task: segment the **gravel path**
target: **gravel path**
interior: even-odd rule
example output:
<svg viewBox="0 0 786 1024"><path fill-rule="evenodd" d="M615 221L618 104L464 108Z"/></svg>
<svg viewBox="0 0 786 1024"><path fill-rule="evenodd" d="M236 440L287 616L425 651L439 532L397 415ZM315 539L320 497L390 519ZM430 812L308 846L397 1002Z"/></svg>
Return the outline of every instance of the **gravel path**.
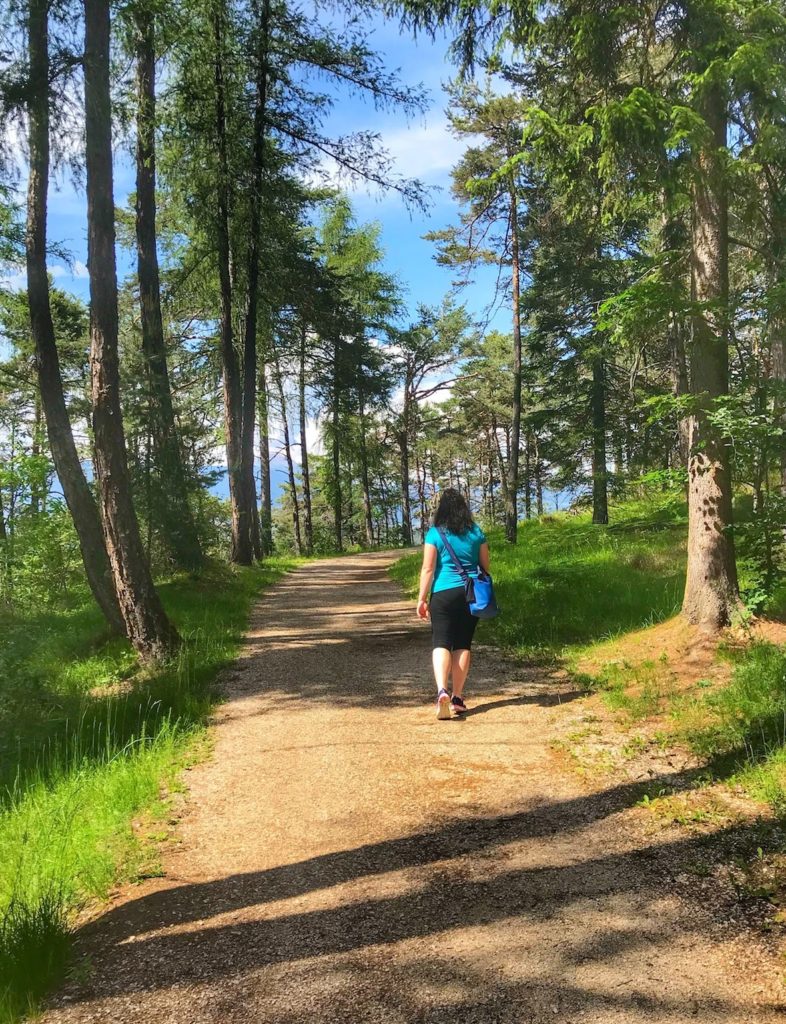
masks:
<svg viewBox="0 0 786 1024"><path fill-rule="evenodd" d="M746 951L668 889L652 866L670 854L665 841L628 827L626 812L636 794L629 784L595 790L562 768L549 742L567 728L575 695L562 679L534 676L480 647L468 694L471 712L464 721L436 722L430 703L429 635L386 572L395 554L373 553L310 564L276 584L255 610L243 655L227 681L228 699L217 714L215 756L188 774L189 798L174 847L164 857L166 876L129 889L78 940L93 964L87 980L69 984L42 1019L48 1024L97 1021L193 1024L366 1024L542 1024L684 1024L689 1021L767 1024L785 1019L770 990L729 966L741 963Z"/></svg>

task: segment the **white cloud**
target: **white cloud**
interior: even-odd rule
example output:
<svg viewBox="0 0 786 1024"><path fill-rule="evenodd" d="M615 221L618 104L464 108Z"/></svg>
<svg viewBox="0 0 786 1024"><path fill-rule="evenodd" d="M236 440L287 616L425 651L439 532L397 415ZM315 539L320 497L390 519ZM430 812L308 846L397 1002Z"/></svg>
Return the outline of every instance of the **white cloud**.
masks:
<svg viewBox="0 0 786 1024"><path fill-rule="evenodd" d="M325 455L325 448L321 437L322 425L322 418L308 416L306 422L306 441L309 455ZM288 411L291 452L294 465L301 466L299 425L296 419L297 415L296 406L293 400ZM280 416L277 412L271 412L268 423L271 451L274 458L279 448L283 448L283 426Z"/></svg>
<svg viewBox="0 0 786 1024"><path fill-rule="evenodd" d="M466 142L451 135L445 115L441 114L418 126L404 126L382 134L382 144L393 159L397 172L405 176L418 178L429 184L447 184L449 177L449 172L460 158L466 147Z"/></svg>
<svg viewBox="0 0 786 1024"><path fill-rule="evenodd" d="M318 419L307 418L306 429L306 441L309 454L321 455L325 454L325 450L322 438L322 425Z"/></svg>
<svg viewBox="0 0 786 1024"><path fill-rule="evenodd" d="M404 125L398 124L379 128L380 148L387 152L392 161L392 171L395 176L422 181L426 186L448 188L450 183L450 171L466 149L466 140L453 138L443 112L432 114L418 124ZM360 178L351 178L330 158L326 156L320 160L316 169L307 175L308 183L332 185L351 195L368 195L378 199L389 197L398 199L398 194L390 190L385 190Z"/></svg>
<svg viewBox="0 0 786 1024"><path fill-rule="evenodd" d="M0 276L0 288L15 292L22 291L27 287L27 279L26 272L20 269L19 271Z"/></svg>

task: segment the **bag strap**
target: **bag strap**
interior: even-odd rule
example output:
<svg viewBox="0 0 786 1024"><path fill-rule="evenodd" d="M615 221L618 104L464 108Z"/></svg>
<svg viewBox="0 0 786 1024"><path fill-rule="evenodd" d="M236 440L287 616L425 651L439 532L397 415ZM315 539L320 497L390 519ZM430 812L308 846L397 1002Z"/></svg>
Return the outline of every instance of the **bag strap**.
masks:
<svg viewBox="0 0 786 1024"><path fill-rule="evenodd" d="M452 546L448 540L446 532L443 527L438 527L438 531L441 537L450 558L453 563L456 570L460 576L465 586L471 581L468 571L463 565L457 556Z"/></svg>

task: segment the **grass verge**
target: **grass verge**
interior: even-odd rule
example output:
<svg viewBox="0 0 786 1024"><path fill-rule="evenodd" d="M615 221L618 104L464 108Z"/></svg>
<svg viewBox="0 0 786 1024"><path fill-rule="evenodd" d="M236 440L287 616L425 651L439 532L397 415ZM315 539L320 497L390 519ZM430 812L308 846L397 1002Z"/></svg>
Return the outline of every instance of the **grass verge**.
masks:
<svg viewBox="0 0 786 1024"><path fill-rule="evenodd" d="M217 673L235 657L251 605L260 591L297 563L294 559L276 559L254 568L238 570L216 564L197 578L178 578L160 586L163 601L185 640L174 663L153 673L140 671L126 643L106 638L94 609L17 621L5 620L0 660L0 1024L10 1024L32 1011L68 967L68 930L76 915L89 901L105 897L118 881L157 873L155 838L161 837L181 770L206 751L206 721L215 698L213 686Z"/></svg>
<svg viewBox="0 0 786 1024"><path fill-rule="evenodd" d="M697 641L696 631L680 619L669 621L678 611L684 587L686 531L685 509L680 497L656 494L643 501L628 501L612 506L610 526L593 525L589 513L551 515L520 524L516 546L507 545L500 530L489 532L492 569L502 615L480 627L480 637L528 659L562 660L579 680L603 693L604 702L628 725L648 724L657 729L659 741L685 745L724 778L731 776L751 793L786 813L786 653L778 645L756 642L729 648L719 663L715 645ZM396 562L390 572L414 598L417 591L420 562L419 552Z"/></svg>
<svg viewBox="0 0 786 1024"><path fill-rule="evenodd" d="M708 760L719 777L731 776L753 796L767 802L781 815L786 814L786 650L774 644L755 642L748 648L732 653L733 667L730 681L714 686L711 680L701 680L693 692L680 695L671 702L670 712L677 738L682 740L698 755Z"/></svg>
<svg viewBox="0 0 786 1024"><path fill-rule="evenodd" d="M551 660L564 654L569 647L584 645L667 618L677 610L684 587L686 530L682 502L664 497L662 501L630 502L614 507L612 526L592 525L590 513L549 515L520 524L516 546L507 545L501 530L490 531L491 567L502 615L481 626L480 639L500 645L524 657ZM390 571L413 597L417 594L420 553L400 559Z"/></svg>

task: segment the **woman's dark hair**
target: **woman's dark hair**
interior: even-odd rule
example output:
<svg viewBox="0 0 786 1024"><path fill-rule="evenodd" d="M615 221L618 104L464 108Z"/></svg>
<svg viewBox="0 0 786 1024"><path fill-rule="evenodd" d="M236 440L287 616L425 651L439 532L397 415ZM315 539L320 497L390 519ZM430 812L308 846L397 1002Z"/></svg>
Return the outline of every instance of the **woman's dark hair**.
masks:
<svg viewBox="0 0 786 1024"><path fill-rule="evenodd" d="M434 525L438 527L444 527L447 531L456 535L462 535L468 532L473 526L473 519L467 501L459 491L453 488L448 488L441 492L438 505L434 517Z"/></svg>

